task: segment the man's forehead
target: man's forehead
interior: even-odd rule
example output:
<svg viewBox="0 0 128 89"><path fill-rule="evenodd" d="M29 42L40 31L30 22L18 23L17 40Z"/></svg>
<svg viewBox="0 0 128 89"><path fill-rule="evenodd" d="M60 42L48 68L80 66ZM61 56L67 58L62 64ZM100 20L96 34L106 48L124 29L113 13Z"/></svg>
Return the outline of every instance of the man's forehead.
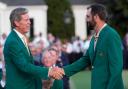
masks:
<svg viewBox="0 0 128 89"><path fill-rule="evenodd" d="M21 18L25 18L23 19L29 18L29 16L27 12L26 14L23 14L22 13Z"/></svg>
<svg viewBox="0 0 128 89"><path fill-rule="evenodd" d="M58 53L56 49L53 48L48 51L52 54L57 54Z"/></svg>
<svg viewBox="0 0 128 89"><path fill-rule="evenodd" d="M44 54L44 57L50 56L50 54L47 50Z"/></svg>
<svg viewBox="0 0 128 89"><path fill-rule="evenodd" d="M51 50L48 52L55 53L57 52L55 50Z"/></svg>

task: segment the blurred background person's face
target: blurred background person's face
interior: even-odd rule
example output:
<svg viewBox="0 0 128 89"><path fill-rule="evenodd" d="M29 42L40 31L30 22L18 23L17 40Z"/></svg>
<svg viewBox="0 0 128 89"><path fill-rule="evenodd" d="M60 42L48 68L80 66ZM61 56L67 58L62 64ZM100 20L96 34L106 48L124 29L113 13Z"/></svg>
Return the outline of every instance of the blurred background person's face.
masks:
<svg viewBox="0 0 128 89"><path fill-rule="evenodd" d="M35 47L31 47L30 49L33 56L37 55L36 54L36 48Z"/></svg>
<svg viewBox="0 0 128 89"><path fill-rule="evenodd" d="M56 62L59 58L59 57L58 53L54 50L50 50L49 52L50 52L53 64L56 64Z"/></svg>
<svg viewBox="0 0 128 89"><path fill-rule="evenodd" d="M62 46L62 50L63 52L67 52L67 48L66 44L63 44Z"/></svg>
<svg viewBox="0 0 128 89"><path fill-rule="evenodd" d="M51 52L46 51L43 56L42 63L45 67L50 67L54 65L53 62L52 57L50 53Z"/></svg>
<svg viewBox="0 0 128 89"><path fill-rule="evenodd" d="M42 48L41 47L37 47L36 50L37 55L38 54L42 54Z"/></svg>
<svg viewBox="0 0 128 89"><path fill-rule="evenodd" d="M60 53L62 49L62 45L61 41L58 41L55 43L57 48Z"/></svg>

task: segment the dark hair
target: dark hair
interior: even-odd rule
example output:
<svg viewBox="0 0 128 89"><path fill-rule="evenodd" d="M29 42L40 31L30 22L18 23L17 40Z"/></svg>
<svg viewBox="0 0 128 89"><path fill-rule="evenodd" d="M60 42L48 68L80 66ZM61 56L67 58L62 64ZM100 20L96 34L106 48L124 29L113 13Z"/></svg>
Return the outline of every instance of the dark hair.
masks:
<svg viewBox="0 0 128 89"><path fill-rule="evenodd" d="M108 14L105 6L101 4L94 4L90 5L87 9L90 9L91 7L91 12L92 16L98 15L100 19L106 21L108 17Z"/></svg>
<svg viewBox="0 0 128 89"><path fill-rule="evenodd" d="M14 28L15 26L14 20L15 21L20 21L21 19L21 15L23 15L29 12L28 11L26 8L17 8L13 10L10 15L10 19L11 27Z"/></svg>

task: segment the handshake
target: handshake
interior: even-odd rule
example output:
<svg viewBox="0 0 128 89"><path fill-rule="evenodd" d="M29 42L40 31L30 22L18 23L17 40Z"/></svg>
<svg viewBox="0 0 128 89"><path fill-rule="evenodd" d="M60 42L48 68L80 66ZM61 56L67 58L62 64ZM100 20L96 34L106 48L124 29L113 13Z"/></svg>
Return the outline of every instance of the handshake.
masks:
<svg viewBox="0 0 128 89"><path fill-rule="evenodd" d="M64 68L54 67L52 68L50 68L48 73L49 77L53 78L54 79L58 79L56 80L62 79L65 74L64 70L62 69Z"/></svg>

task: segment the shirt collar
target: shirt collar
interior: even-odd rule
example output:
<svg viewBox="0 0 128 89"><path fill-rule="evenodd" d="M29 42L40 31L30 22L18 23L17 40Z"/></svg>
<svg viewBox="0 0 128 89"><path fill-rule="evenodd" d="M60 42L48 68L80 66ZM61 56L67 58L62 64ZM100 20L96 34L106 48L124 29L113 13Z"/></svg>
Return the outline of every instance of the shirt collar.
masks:
<svg viewBox="0 0 128 89"><path fill-rule="evenodd" d="M107 24L105 23L100 29L97 34L97 36L95 32L94 36L96 38L98 38L101 31Z"/></svg>
<svg viewBox="0 0 128 89"><path fill-rule="evenodd" d="M19 32L15 29L13 29L22 40L24 37L24 35Z"/></svg>

